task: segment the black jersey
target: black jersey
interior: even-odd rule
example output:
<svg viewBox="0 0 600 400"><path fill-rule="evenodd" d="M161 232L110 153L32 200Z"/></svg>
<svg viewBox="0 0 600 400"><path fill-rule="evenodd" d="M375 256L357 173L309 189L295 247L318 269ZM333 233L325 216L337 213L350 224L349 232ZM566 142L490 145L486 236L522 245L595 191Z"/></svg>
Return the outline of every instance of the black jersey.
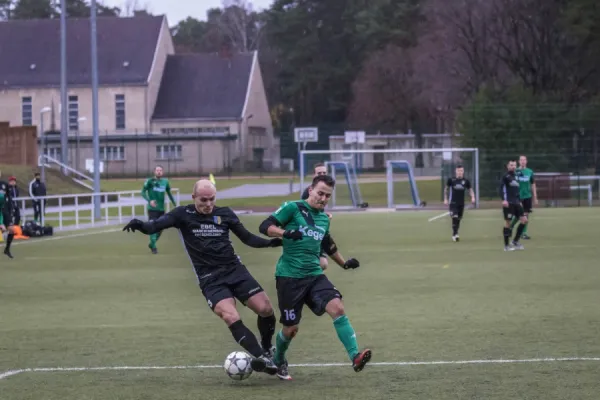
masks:
<svg viewBox="0 0 600 400"><path fill-rule="evenodd" d="M185 206L179 206L156 220L145 222L141 230L144 234L151 234L173 227L179 230L183 242L187 253L195 269L198 278L222 269L227 270L241 265L241 261L235 252L230 239L229 232L233 232L242 242L251 247L262 248L275 246L279 239L266 239L250 233L243 225L235 213L228 207L214 207L212 214L202 214L197 212L196 207L192 204Z"/></svg>
<svg viewBox="0 0 600 400"><path fill-rule="evenodd" d="M453 178L449 178L446 185L448 188L449 193L448 196L448 203L455 205L464 205L465 192L471 189L471 185L469 180L465 178L459 178L455 177Z"/></svg>
<svg viewBox="0 0 600 400"><path fill-rule="evenodd" d="M515 172L513 171L509 171L502 176L500 187L500 194L503 201L506 201L510 204L520 204L520 184Z"/></svg>

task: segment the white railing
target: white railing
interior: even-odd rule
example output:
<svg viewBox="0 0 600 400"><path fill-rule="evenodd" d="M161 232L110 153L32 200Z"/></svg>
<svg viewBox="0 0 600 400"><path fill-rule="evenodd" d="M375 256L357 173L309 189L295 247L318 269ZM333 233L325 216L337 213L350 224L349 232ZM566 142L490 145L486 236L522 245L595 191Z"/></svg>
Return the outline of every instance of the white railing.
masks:
<svg viewBox="0 0 600 400"><path fill-rule="evenodd" d="M46 155L40 155L38 158L38 166L45 165L51 165L48 163L53 163L57 165L62 168L63 172L67 171L71 173L77 177L72 179L81 185L93 190L93 178L69 166L50 156ZM91 182L89 184L84 182L85 181Z"/></svg>
<svg viewBox="0 0 600 400"><path fill-rule="evenodd" d="M141 190L131 191L90 193L43 196L36 197L35 200L50 202L55 204L46 206L41 219L41 225L51 224L56 230L80 229L106 225L120 224L136 217L147 217L147 202L141 195ZM13 200L19 204L21 219L21 224L34 219L33 199L29 197L20 197ZM102 218L98 219L94 218L94 197L101 199ZM171 190L176 202L175 207L180 204L180 190L176 188ZM166 211L170 210L173 206L166 196Z"/></svg>

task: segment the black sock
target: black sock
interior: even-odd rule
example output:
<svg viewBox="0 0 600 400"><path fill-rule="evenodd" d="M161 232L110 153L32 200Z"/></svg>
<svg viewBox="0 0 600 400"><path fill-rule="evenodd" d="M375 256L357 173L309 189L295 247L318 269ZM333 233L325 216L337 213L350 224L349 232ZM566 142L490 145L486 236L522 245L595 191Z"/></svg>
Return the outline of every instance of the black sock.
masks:
<svg viewBox="0 0 600 400"><path fill-rule="evenodd" d="M276 323L276 319L274 315L270 315L272 316L264 317L258 316L258 320L257 323L258 327L261 337L261 343L264 350L270 350L272 346L272 339L275 331Z"/></svg>
<svg viewBox="0 0 600 400"><path fill-rule="evenodd" d="M5 251L9 251L10 249L10 247L14 237L14 235L13 233L9 233L6 240Z"/></svg>
<svg viewBox="0 0 600 400"><path fill-rule="evenodd" d="M518 242L521 238L522 235L525 228L525 224L521 223L520 223L517 229L517 230L516 234L514 238L514 242Z"/></svg>
<svg viewBox="0 0 600 400"><path fill-rule="evenodd" d="M453 236L454 236L458 234L458 230L459 222L458 218L452 218L452 226Z"/></svg>
<svg viewBox="0 0 600 400"><path fill-rule="evenodd" d="M263 350L259 344L254 334L245 326L240 319L229 326L229 328L235 340L239 344L255 358L259 357L263 355Z"/></svg>
<svg viewBox="0 0 600 400"><path fill-rule="evenodd" d="M504 242L505 246L507 246L509 245L509 241L512 234L511 229L505 227L503 230Z"/></svg>
<svg viewBox="0 0 600 400"><path fill-rule="evenodd" d="M458 232L460 228L461 219L459 218L457 218L456 221L456 233L458 236Z"/></svg>

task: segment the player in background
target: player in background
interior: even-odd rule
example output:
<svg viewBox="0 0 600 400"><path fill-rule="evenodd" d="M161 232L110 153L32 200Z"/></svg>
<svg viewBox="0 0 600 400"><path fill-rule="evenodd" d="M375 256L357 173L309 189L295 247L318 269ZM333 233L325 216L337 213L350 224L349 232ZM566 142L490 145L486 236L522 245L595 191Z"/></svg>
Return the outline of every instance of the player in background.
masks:
<svg viewBox="0 0 600 400"><path fill-rule="evenodd" d="M11 245L14 238L14 233L13 228L14 224L13 211L13 202L9 195L10 187L6 181L0 181L0 231L3 235L7 230L8 232L5 245L4 254L12 259L13 257L10 250Z"/></svg>
<svg viewBox="0 0 600 400"><path fill-rule="evenodd" d="M256 248L278 247L282 245L281 239L268 240L250 233L243 225L235 213L228 207L215 207L216 187L209 180L200 180L193 186L193 204L178 207L155 220L144 222L137 219L131 220L123 230L139 231L147 235L155 234L169 228L178 229L188 256L193 266L201 289L211 310L225 322L237 343L253 356L252 365L253 370L273 375L278 371L272 360L272 338L275 331L276 321L271 303L260 284L255 280L234 250L230 238L229 231L233 232L246 245ZM249 308L257 314L262 346L250 329L245 326L236 308L236 299Z"/></svg>
<svg viewBox="0 0 600 400"><path fill-rule="evenodd" d="M507 171L503 176L501 180L500 193L502 200L503 212L505 223L503 231L505 251L522 250L525 248L519 242L520 239L527 223L527 217L524 212L520 197L520 186L518 178L516 174L516 161L512 160L507 163ZM512 235L511 222L513 218L517 218L520 222L511 246L509 242Z"/></svg>
<svg viewBox="0 0 600 400"><path fill-rule="evenodd" d="M471 200L471 204L475 204L475 196L469 180L464 177L464 168L462 165L458 165L455 170L456 175L452 178L448 178L446 186L444 190L444 204L449 206L449 213L452 219L452 240L456 242L460 240L458 232L460 227L460 223L463 216L465 203L464 200L466 192L468 189Z"/></svg>
<svg viewBox="0 0 600 400"><path fill-rule="evenodd" d="M316 163L314 166L314 177L327 175L327 169L324 163ZM326 252L323 249L320 254L320 265L323 270L326 270L328 266L328 261ZM307 200L309 196L309 188L312 186L310 185L305 188L302 194L301 199L303 200ZM332 215L327 212L327 216L331 219Z"/></svg>
<svg viewBox="0 0 600 400"><path fill-rule="evenodd" d="M46 203L46 199L38 199L38 197L45 197L47 194L45 183L41 181L41 177L39 172L35 172L33 180L29 184L29 194L31 198L34 211L34 221L37 223L41 223L43 218Z"/></svg>
<svg viewBox="0 0 600 400"><path fill-rule="evenodd" d="M171 193L171 190L169 182L166 178L163 178L163 169L161 165L155 166L154 177L146 180L143 186L141 194L142 196L148 203L147 207L149 220L156 220L165 214L165 192L169 197L169 199L174 207L176 203ZM161 234L160 232L155 234L150 235L150 241L148 246L151 250L153 254L157 254L157 249L156 244Z"/></svg>
<svg viewBox="0 0 600 400"><path fill-rule="evenodd" d="M527 158L525 155L521 155L519 159L519 168L517 171L517 175L520 185L520 196L525 215L528 217L528 222L525 226L522 237L524 239L531 239L527 232L530 221L530 215L533 211L533 205L538 205L537 190L533 170L527 168ZM518 223L518 218L513 218L511 229Z"/></svg>
<svg viewBox="0 0 600 400"><path fill-rule="evenodd" d="M302 315L303 305L307 305L315 315L320 316L327 312L331 317L338 337L344 346L355 371L360 372L372 356L371 350L367 349L359 351L355 332L345 312L341 294L329 280L318 263L322 245L333 260L344 269L354 269L360 266L359 262L353 258L345 261L329 234L330 220L323 211L331 196L335 183L331 176L315 176L309 191L308 200L286 202L260 225L260 232L271 237L283 238L283 252L277 264L275 273L278 302L280 310L280 321L284 328L277 334L274 361L278 367L277 376L283 380L291 380L288 370L286 353L292 339L296 336Z"/></svg>

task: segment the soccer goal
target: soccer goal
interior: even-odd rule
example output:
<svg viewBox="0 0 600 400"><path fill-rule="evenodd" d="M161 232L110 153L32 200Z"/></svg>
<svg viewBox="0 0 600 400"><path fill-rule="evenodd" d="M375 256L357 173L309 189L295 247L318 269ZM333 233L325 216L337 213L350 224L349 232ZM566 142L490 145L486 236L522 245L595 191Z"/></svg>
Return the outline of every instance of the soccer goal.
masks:
<svg viewBox="0 0 600 400"><path fill-rule="evenodd" d="M477 207L479 203L479 152L477 148L405 148L406 144L401 148L384 148L376 134L371 138L367 136L363 148L358 149L332 143L333 150L300 150L299 165L301 187L305 187L313 176L313 163L326 163L329 172L336 180L335 196L330 203L333 208L358 208L373 207L394 209L439 206L443 204L444 189L448 178L454 176L456 167L460 165L464 167L465 177L470 181L475 193Z"/></svg>
<svg viewBox="0 0 600 400"><path fill-rule="evenodd" d="M387 191L387 204L388 208L399 208L420 207L421 202L412 166L408 160L388 160L386 169Z"/></svg>
<svg viewBox="0 0 600 400"><path fill-rule="evenodd" d="M360 207L363 203L355 167L354 167L353 163L346 161L326 161L325 164L330 175L334 178L336 182L343 183L342 185L337 185L333 192L330 202L330 207L335 209Z"/></svg>

